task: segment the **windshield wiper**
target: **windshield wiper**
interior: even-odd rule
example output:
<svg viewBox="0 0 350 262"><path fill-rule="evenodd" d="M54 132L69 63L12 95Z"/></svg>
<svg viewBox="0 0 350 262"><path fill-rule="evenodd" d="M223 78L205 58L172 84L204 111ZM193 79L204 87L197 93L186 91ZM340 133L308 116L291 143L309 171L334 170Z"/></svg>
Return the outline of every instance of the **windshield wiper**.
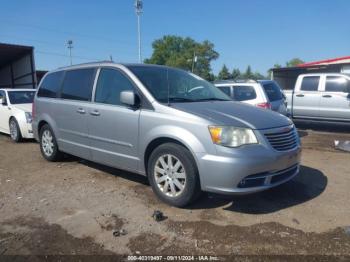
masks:
<svg viewBox="0 0 350 262"><path fill-rule="evenodd" d="M202 101L200 102L207 101L230 101L232 100L217 98L206 98L202 99L199 99L195 101Z"/></svg>
<svg viewBox="0 0 350 262"><path fill-rule="evenodd" d="M193 102L196 100L180 97L170 97L169 100L171 102Z"/></svg>

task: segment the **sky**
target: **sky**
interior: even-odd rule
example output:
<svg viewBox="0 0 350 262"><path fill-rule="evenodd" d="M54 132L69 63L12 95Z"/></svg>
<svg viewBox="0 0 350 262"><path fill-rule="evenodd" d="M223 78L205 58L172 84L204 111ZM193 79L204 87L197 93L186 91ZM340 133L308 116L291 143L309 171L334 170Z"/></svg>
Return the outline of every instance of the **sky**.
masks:
<svg viewBox="0 0 350 262"><path fill-rule="evenodd" d="M306 61L312 61L350 55L350 0L193 0L144 0L144 11L141 18L143 59L152 55L152 41L166 35L188 36L200 42L207 40L213 43L220 57L212 63L212 69L216 74L225 63L230 69L237 68L244 71L249 64L253 71L264 73L276 63L283 64L296 56ZM133 0L27 0L1 0L0 42L27 45L34 45L36 69L50 70L69 64L69 53L66 43L69 39L73 40L73 64L99 60L109 60L111 55L116 62L138 62L137 23Z"/></svg>

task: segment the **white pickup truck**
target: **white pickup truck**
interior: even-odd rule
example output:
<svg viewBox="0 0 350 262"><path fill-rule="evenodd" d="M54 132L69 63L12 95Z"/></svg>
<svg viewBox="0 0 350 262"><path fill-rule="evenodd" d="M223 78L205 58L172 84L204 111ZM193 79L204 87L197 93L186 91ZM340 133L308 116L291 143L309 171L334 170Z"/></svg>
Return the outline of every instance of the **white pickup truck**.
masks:
<svg viewBox="0 0 350 262"><path fill-rule="evenodd" d="M312 120L330 122L350 123L350 76L348 75L332 73L321 73L319 74L303 74L298 77L294 90L284 90L288 105L288 110L289 114L293 119Z"/></svg>

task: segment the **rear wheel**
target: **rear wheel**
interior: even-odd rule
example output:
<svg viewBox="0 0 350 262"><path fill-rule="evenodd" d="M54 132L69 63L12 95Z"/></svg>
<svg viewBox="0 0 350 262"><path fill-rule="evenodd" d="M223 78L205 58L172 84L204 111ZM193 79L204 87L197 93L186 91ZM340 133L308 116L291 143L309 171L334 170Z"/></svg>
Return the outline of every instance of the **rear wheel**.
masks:
<svg viewBox="0 0 350 262"><path fill-rule="evenodd" d="M20 129L18 123L15 118L11 118L10 122L9 123L10 135L12 140L17 143L21 141L22 139L22 137Z"/></svg>
<svg viewBox="0 0 350 262"><path fill-rule="evenodd" d="M150 183L155 194L163 201L171 205L179 207L183 207L195 201L201 193L198 173L196 164L191 153L183 146L173 143L166 143L156 148L152 153L149 159L148 166L148 175Z"/></svg>
<svg viewBox="0 0 350 262"><path fill-rule="evenodd" d="M41 152L44 158L49 161L53 162L61 160L63 156L63 153L59 151L56 139L49 125L45 124L40 130L40 146Z"/></svg>

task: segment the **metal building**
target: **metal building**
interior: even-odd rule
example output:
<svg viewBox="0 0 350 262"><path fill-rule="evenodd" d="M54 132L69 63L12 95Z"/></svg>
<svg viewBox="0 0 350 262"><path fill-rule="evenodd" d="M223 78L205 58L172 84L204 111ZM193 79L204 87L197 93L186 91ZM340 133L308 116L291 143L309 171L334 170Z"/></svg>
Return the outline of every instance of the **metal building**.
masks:
<svg viewBox="0 0 350 262"><path fill-rule="evenodd" d="M272 69L272 74L271 78L279 83L282 88L287 90L289 89L293 89L295 85L297 79L300 74L315 73L339 73L350 74L350 56L345 56L347 57L343 57L325 60L318 61L307 63L301 64L295 67L276 68Z"/></svg>

